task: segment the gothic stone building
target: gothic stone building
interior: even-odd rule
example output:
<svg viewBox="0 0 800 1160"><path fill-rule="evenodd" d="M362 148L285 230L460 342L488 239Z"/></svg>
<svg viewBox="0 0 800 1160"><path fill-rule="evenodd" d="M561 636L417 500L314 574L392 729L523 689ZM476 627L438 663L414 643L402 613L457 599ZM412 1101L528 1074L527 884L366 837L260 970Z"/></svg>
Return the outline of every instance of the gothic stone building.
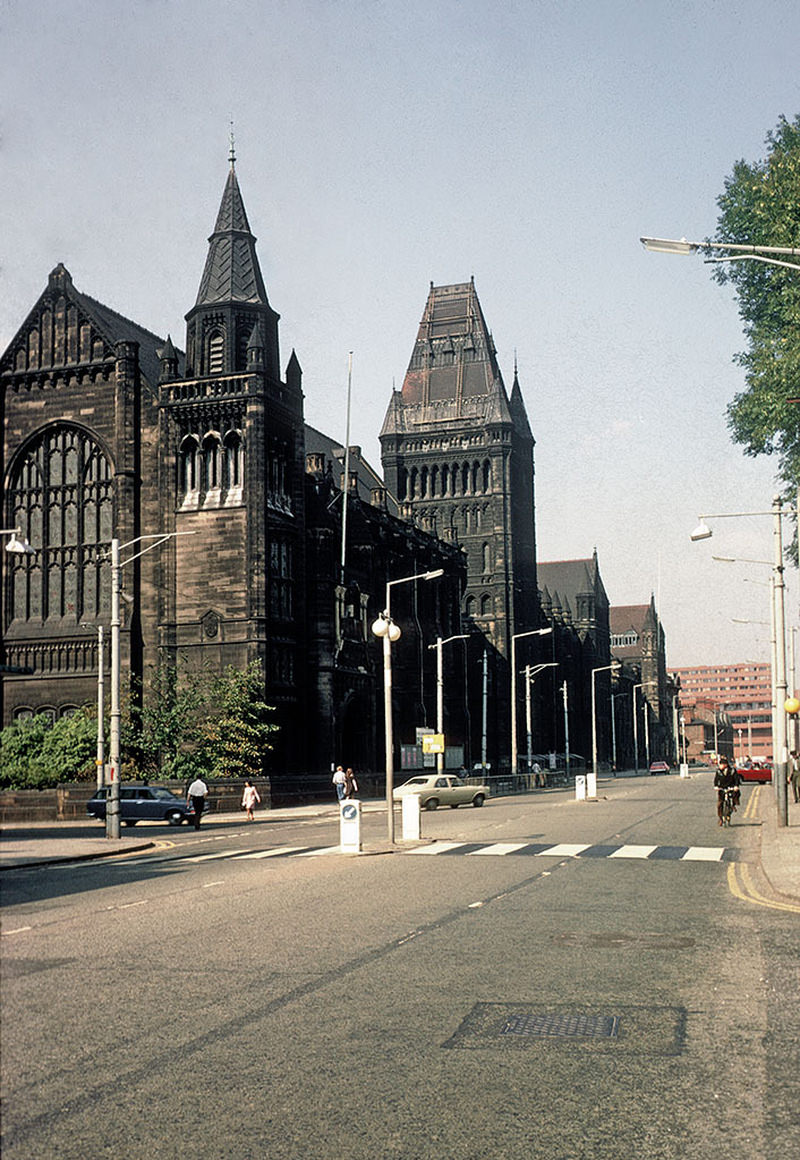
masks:
<svg viewBox="0 0 800 1160"><path fill-rule="evenodd" d="M397 497L401 515L451 543L461 545L467 558L467 578L463 606L465 629L473 631L469 663L475 689L479 691L478 666L485 648L490 662L489 750L496 755L509 753L509 663L512 635L539 627L534 520L534 443L516 372L510 396L506 390L473 280L467 283L431 286L402 388L391 397L381 433L382 461L387 488ZM477 730L481 720L481 708L473 696L471 718ZM478 752L477 736L472 751Z"/></svg>
<svg viewBox="0 0 800 1160"><path fill-rule="evenodd" d="M125 620L121 636L122 673L146 678L157 665L181 660L193 668L263 663L266 700L276 706L283 729L273 763L276 769L326 769L333 760L356 761L363 768L381 766L380 647L368 627L382 607L388 578L444 567L445 580L413 587L414 621L397 651L398 686L431 683L432 660L419 642L458 628L463 566L459 550L393 515L380 487L351 497L347 568L342 575L335 543L341 534L342 504L331 503L340 483L323 446L307 465L300 364L293 351L282 374L277 316L268 299L232 160L195 303L186 317L186 354L77 289L60 264L0 361L4 405L3 516L6 527L19 526L36 550L32 557L2 555L3 723L37 710L62 715L95 698L98 665L96 628L109 624L108 543L115 536L122 545ZM411 729L424 693L397 705L402 728ZM160 532L173 538L139 555Z"/></svg>

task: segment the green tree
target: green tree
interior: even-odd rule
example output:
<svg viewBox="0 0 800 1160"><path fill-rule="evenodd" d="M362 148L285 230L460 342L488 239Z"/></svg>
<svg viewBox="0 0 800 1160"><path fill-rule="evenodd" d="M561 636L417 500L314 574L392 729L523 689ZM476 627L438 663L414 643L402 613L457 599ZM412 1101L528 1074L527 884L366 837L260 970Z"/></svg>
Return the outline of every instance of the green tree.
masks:
<svg viewBox="0 0 800 1160"><path fill-rule="evenodd" d="M741 260L715 266L716 280L734 286L747 340L747 349L735 357L745 371L746 389L735 396L727 411L732 438L750 455L777 454L779 478L794 490L800 481L800 404L788 402L800 395L800 272L749 260ZM766 136L766 158L754 163L737 162L718 201L720 211L715 241L765 246L800 247L800 114L791 121L782 116L775 130Z"/></svg>
<svg viewBox="0 0 800 1160"><path fill-rule="evenodd" d="M121 747L130 758L132 766L138 774L173 779L181 779L207 771L201 754L197 752L199 723L207 711L210 694L208 673L202 672L179 672L175 666L162 665L151 677L144 696L135 698L129 705L124 717L121 732Z"/></svg>
<svg viewBox="0 0 800 1160"><path fill-rule="evenodd" d="M96 754L97 719L93 707L85 706L72 715L52 722L47 714L40 714L14 722L0 732L0 789L51 788L60 783L94 779L96 772L95 760Z"/></svg>
<svg viewBox="0 0 800 1160"><path fill-rule="evenodd" d="M272 738L279 728L271 719L275 711L262 700L263 674L260 662L254 661L243 672L229 665L222 675L212 682L211 701L219 710L203 723L201 747L207 758L209 775L213 777L239 777L252 778L263 773L263 754L272 748Z"/></svg>

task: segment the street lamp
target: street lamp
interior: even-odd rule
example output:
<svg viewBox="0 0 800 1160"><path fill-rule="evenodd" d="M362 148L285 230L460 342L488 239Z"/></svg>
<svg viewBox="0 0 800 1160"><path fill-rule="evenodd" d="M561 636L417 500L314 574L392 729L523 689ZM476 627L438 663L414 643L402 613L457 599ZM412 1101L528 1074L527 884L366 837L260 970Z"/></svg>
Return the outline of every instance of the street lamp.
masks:
<svg viewBox="0 0 800 1160"><path fill-rule="evenodd" d="M437 734L444 736L443 710L444 695L443 660L442 646L455 640L466 640L469 634L459 634L444 639L437 637L436 643L428 646L429 649L436 649L437 653ZM436 763L437 773L441 775L444 768L444 751L436 753Z"/></svg>
<svg viewBox="0 0 800 1160"><path fill-rule="evenodd" d="M98 790L105 785L104 768L104 628L101 624L97 628L98 670L97 693L97 714L98 720L96 750L96 782ZM81 626L88 631L94 631L94 626L85 624Z"/></svg>
<svg viewBox="0 0 800 1160"><path fill-rule="evenodd" d="M772 604L775 642L774 654L775 660L773 679L776 712L775 717L774 753L775 789L779 828L788 825L788 800L786 778L786 768L788 761L786 716L784 706L787 696L786 659L785 587L784 574L782 524L783 510L781 496L774 496L770 512L720 513L713 515L699 516L700 523L690 536L693 541L710 537L712 533L705 521L711 519L761 515L772 515L774 552L773 567L773 600Z"/></svg>
<svg viewBox="0 0 800 1160"><path fill-rule="evenodd" d="M772 255L795 256L800 257L800 249L789 247L761 246L734 244L722 242L691 242L683 238L679 240L648 237L641 237L640 240L647 251L683 255L700 252L718 255L705 258L706 263L717 263L731 261L750 260L800 271L800 264L784 261Z"/></svg>
<svg viewBox="0 0 800 1160"><path fill-rule="evenodd" d="M526 675L526 724L528 776L529 780L532 764L532 729L531 706L531 685L534 678L542 671L551 667L558 667L558 662L549 662L533 666L527 665L524 671Z"/></svg>
<svg viewBox="0 0 800 1160"><path fill-rule="evenodd" d="M392 683L391 644L400 639L401 633L400 627L393 622L390 611L390 591L392 586L410 582L418 579L431 580L444 574L443 568L386 582L385 611L371 624L373 634L383 640L384 675L384 706L387 822L389 843L393 845L395 840L393 790L393 744L392 721Z"/></svg>
<svg viewBox="0 0 800 1160"><path fill-rule="evenodd" d="M526 637L547 635L553 632L552 626L547 628L532 630L515 634L511 638L511 771L512 777L516 777L518 773L517 716L516 693L516 640Z"/></svg>
<svg viewBox="0 0 800 1160"><path fill-rule="evenodd" d="M106 838L120 839L120 811L119 776L120 754L120 696L121 674L120 639L120 601L122 568L172 538L183 535L195 535L194 531L142 535L120 546L118 538L112 538L110 546L111 580L111 665L109 763L110 789L106 804ZM121 562L120 552L147 540L155 541Z"/></svg>
<svg viewBox="0 0 800 1160"><path fill-rule="evenodd" d="M587 796L596 797L596 783L598 759L597 754L597 727L596 704L596 673L608 671L617 672L622 668L621 662L615 661L609 665L592 668L591 695L592 729L592 765L591 784L587 785Z"/></svg>
<svg viewBox="0 0 800 1160"><path fill-rule="evenodd" d="M638 722L637 703L637 699L636 695L637 691L643 687L641 683L633 685L632 690L633 729L633 734L635 757L635 772L638 776L639 768Z"/></svg>

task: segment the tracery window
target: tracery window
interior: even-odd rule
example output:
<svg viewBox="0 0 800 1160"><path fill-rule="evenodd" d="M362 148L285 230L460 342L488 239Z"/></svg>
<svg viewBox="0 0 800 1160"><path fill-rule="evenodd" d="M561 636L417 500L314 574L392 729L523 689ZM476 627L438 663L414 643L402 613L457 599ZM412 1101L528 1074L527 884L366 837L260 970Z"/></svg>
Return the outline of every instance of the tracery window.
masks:
<svg viewBox="0 0 800 1160"><path fill-rule="evenodd" d="M35 555L9 557L6 562L9 574L9 603L6 607L7 617L22 621L43 621L62 618L77 624L83 617L93 619L109 607L110 585L101 583L102 558L112 538L113 492L111 464L101 448L84 430L67 424L46 429L29 442L13 467L8 494L8 526L18 526L36 550Z"/></svg>

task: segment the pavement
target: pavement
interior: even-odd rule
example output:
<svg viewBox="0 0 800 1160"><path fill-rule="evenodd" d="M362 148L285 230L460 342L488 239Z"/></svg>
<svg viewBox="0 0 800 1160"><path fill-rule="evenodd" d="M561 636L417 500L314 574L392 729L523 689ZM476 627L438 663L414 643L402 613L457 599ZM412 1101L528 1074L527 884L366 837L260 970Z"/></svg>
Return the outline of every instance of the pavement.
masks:
<svg viewBox="0 0 800 1160"><path fill-rule="evenodd" d="M87 822L80 820L73 822L47 822L6 825L0 832L0 871L68 862L124 856L156 847L163 838L164 831L125 832L118 840L107 839L99 825L97 835L86 836ZM765 785L759 797L760 829L760 860L761 868L773 891L783 899L800 903L800 805L789 799L789 825L779 828L773 788ZM331 803L263 811L257 816L261 825L291 820L338 817L338 805ZM242 812L205 815L203 829L211 829L218 825L242 822ZM383 802L365 802L365 811L383 811Z"/></svg>

